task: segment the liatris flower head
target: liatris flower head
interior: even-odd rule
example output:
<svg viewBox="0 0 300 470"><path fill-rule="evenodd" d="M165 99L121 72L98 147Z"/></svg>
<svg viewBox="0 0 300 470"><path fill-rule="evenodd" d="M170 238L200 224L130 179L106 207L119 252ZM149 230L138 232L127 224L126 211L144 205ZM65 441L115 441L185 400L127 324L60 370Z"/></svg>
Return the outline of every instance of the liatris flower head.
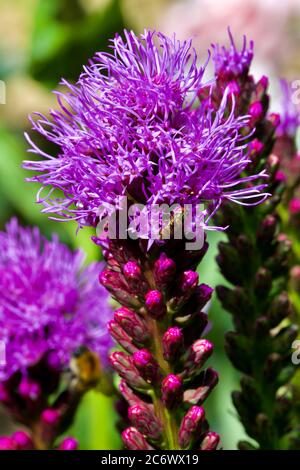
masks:
<svg viewBox="0 0 300 470"><path fill-rule="evenodd" d="M253 58L253 50L254 44L251 40L248 47L246 36L244 36L241 50L239 52L229 28L228 32L230 40L230 45L228 49L224 46L221 47L217 44L213 46L213 59L215 66L216 74L218 78L228 80L234 83L234 79L247 75Z"/></svg>
<svg viewBox="0 0 300 470"><path fill-rule="evenodd" d="M154 204L205 204L204 216L206 223L222 202L227 199L241 203L265 200L264 184L253 184L254 179L266 177L265 172L245 178L240 177L250 161L245 138L240 135L251 119L245 115L235 116L233 102L231 113L227 113L228 105L232 100L232 93L228 87L219 106L216 110L208 99L199 102L205 65L198 66L198 58L189 41L181 43L162 34L148 31L139 37L132 32L125 31L123 40L118 34L111 43L112 53L97 53L90 65L85 67L76 85L66 84L68 91L64 94L58 93L59 110L51 110L51 120L37 113L35 120L31 118L33 129L58 147L57 156L48 155L37 147L28 136L32 152L44 158L40 161L26 161L24 167L38 173L30 179L40 182L46 193L39 192L38 201L43 203L45 212L76 219L83 225L96 225L100 217L118 208L119 198L124 195L131 203L135 202L150 206ZM248 64L251 54L244 48L238 63ZM234 50L229 56L235 57L239 54ZM61 191L59 197L54 189Z"/></svg>
<svg viewBox="0 0 300 470"><path fill-rule="evenodd" d="M7 381L17 372L23 377L19 384L19 391L22 395L39 396L39 385L27 375L28 368L37 368L40 361L46 361L47 368L59 370L67 366L75 349L83 344L98 353L105 360L110 343L106 330L105 325L111 313L106 292L98 283L98 274L101 264L95 263L87 267L83 266L83 255L79 252L73 252L54 236L50 242L40 234L38 228L22 228L14 218L7 224L5 231L0 232L0 340L4 343L6 352L6 364L0 367L0 381Z"/></svg>

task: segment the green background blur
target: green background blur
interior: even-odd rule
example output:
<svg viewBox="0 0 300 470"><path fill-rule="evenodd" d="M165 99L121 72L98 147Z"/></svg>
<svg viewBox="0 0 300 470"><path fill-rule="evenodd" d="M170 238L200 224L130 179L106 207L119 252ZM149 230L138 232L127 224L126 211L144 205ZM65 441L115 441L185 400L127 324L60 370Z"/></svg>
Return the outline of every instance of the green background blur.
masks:
<svg viewBox="0 0 300 470"><path fill-rule="evenodd" d="M1 230L12 215L17 215L22 223L40 226L43 233L49 236L53 230L59 234L61 239L73 247L80 247L86 252L88 262L100 256L98 249L90 241L91 230L86 229L76 234L76 226L72 223L59 223L51 221L40 212L40 208L35 202L36 185L23 182L27 172L21 169L21 162L26 156L26 143L22 133L30 130L27 115L34 111L45 112L56 103L51 91L62 77L75 81L79 74L82 66L97 50L106 50L108 38L128 27L138 31L146 27L158 27L160 15L167 15L167 9L172 2L165 0L13 0L0 0L0 79L4 82L6 91L6 104L0 104L0 222ZM208 401L207 412L213 430L220 432L224 449L235 449L237 440L244 437L230 398L231 391L237 386L238 377L224 354L224 332L231 328L230 319L214 297L209 313L213 328L209 334L216 346L216 352L210 364L220 372L220 383ZM71 431L79 440L81 449L114 449L120 446L119 436L114 429L115 416L111 400L91 391L84 400ZM221 281L214 259L216 252L216 244L222 235L214 234L209 237L211 245L207 257L201 265L200 280L213 286ZM0 434L6 432L11 425L0 415Z"/></svg>

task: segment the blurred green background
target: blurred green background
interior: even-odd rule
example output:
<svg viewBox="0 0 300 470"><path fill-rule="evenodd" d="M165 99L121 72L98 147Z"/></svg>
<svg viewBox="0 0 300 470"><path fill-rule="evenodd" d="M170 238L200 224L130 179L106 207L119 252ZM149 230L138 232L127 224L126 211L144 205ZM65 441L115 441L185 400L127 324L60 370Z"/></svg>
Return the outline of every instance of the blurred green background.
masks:
<svg viewBox="0 0 300 470"><path fill-rule="evenodd" d="M26 174L21 167L21 162L26 156L27 145L23 136L24 131L30 131L27 115L34 111L46 112L56 102L50 90L57 88L59 80L63 77L75 82L84 63L98 50L106 50L108 39L125 27L139 31L149 26L167 31L176 14L176 8L188 8L178 22L179 36L190 31L197 36L197 43L202 40L204 52L211 39L206 32L214 29L207 24L203 29L203 13L198 31L189 22L193 14L192 8L198 9L207 4L205 0L189 0L178 2L163 0L67 0L0 0L0 78L5 84L5 104L0 104L0 228L15 214L25 224L38 225L44 234L49 235L54 231L60 234L61 239L73 247L80 247L86 252L88 261L99 258L99 251L90 241L91 230L85 229L76 234L76 226L72 223L59 223L51 221L40 212L40 207L35 203L36 185L23 182ZM231 391L237 386L238 377L224 354L224 332L231 327L229 315L223 312L215 296L208 312L213 327L209 335L216 346L216 352L210 364L220 372L220 383L208 402L207 413L213 430L221 433L223 448L234 449L238 440L244 437L230 398ZM72 429L73 435L79 438L81 449L115 449L121 444L114 426L115 416L111 400L91 391L85 398ZM222 235L212 233L209 237L210 243L209 254L201 265L200 280L214 286L221 281L215 261L216 245ZM273 69L271 61L264 73L278 73L278 67L286 75L295 75L298 70L290 66L297 62L292 60L281 66L278 57ZM227 2L223 0L224 22L219 27L225 39L227 23L226 14ZM0 434L4 433L9 425L1 415ZM295 16L292 25L285 34L295 34ZM239 0L241 9L250 2ZM278 38L278 30L274 36L274 45Z"/></svg>

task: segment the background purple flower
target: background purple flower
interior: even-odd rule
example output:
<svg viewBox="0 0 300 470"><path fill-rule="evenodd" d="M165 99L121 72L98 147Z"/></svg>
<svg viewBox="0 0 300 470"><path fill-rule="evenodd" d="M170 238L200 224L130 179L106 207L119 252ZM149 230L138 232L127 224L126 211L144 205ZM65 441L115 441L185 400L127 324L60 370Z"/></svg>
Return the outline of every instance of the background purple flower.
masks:
<svg viewBox="0 0 300 470"><path fill-rule="evenodd" d="M73 252L66 246L58 241L55 235L50 242L41 235L38 228L22 228L14 218L6 225L6 230L0 233L0 341L4 341L6 348L6 366L0 366L0 381L6 380L17 371L25 372L26 368L34 365L47 353L54 351L62 366L67 365L74 350L79 346L84 345L97 352L105 359L110 345L110 340L106 332L106 324L112 314L108 302L108 296L103 288L99 285L97 276L102 267L102 263L93 263L87 267L83 266L84 256L80 251Z"/></svg>
<svg viewBox="0 0 300 470"><path fill-rule="evenodd" d="M84 70L75 86L63 82L69 89L67 94L57 93L60 110L51 110L51 121L39 114L32 122L33 129L58 146L58 153L56 158L43 152L27 137L32 146L31 151L45 158L41 161L24 163L25 168L39 172L31 180L40 182L46 194L38 193L38 201L44 204L44 211L79 220L80 224L96 224L100 214L99 207L105 204L116 204L117 196L126 195L133 201L145 204L162 203L194 204L203 202L208 206L207 219L225 198L240 202L254 198L262 201L266 195L260 193L264 185L241 188L240 184L265 176L264 172L245 179L240 179L240 175L249 163L247 148L240 132L248 123L248 116L235 117L233 111L229 115L225 114L226 102L230 99L226 93L220 109L213 110L209 99L199 103L198 96L205 68L197 66L197 56L189 41L181 43L158 33L147 31L140 38L131 32L125 31L125 40L118 36L112 41L112 54L97 53L92 62ZM62 192L59 198L54 191L54 187Z"/></svg>

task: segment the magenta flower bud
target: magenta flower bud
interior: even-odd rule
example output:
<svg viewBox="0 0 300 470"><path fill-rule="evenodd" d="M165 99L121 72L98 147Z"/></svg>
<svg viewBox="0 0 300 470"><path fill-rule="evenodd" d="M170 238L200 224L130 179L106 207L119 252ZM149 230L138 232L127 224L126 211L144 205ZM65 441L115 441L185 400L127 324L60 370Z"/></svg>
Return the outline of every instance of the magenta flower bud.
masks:
<svg viewBox="0 0 300 470"><path fill-rule="evenodd" d="M162 339L163 343L163 352L164 358L168 361L173 361L177 359L183 351L184 343L184 339L182 331L179 327L170 327L164 334Z"/></svg>
<svg viewBox="0 0 300 470"><path fill-rule="evenodd" d="M267 76L263 75L260 79L258 83L259 87L260 86L266 91L269 85L269 80Z"/></svg>
<svg viewBox="0 0 300 470"><path fill-rule="evenodd" d="M99 282L106 288L111 291L113 291L116 289L122 288L126 287L126 283L124 281L121 274L119 272L111 270L112 269L104 269L99 275Z"/></svg>
<svg viewBox="0 0 300 470"><path fill-rule="evenodd" d="M258 155L262 152L264 148L264 144L260 141L258 139L254 139L250 144L249 147L251 155Z"/></svg>
<svg viewBox="0 0 300 470"><path fill-rule="evenodd" d="M161 253L160 257L155 263L154 268L155 276L157 284L163 287L167 285L173 279L176 272L176 266L175 262L171 259L167 257L165 253Z"/></svg>
<svg viewBox="0 0 300 470"><path fill-rule="evenodd" d="M146 382L151 383L155 382L158 378L159 374L159 368L157 362L149 351L145 349L142 349L135 352L132 357L133 363L140 373L140 374Z"/></svg>
<svg viewBox="0 0 300 470"><path fill-rule="evenodd" d="M228 88L230 93L236 95L234 96L238 96L240 93L240 87L236 81L231 81L230 83L229 81Z"/></svg>
<svg viewBox="0 0 300 470"><path fill-rule="evenodd" d="M162 382L161 390L162 394L162 399L165 404L167 408L172 409L178 406L182 402L183 396L183 383L180 377L173 374L166 376Z"/></svg>
<svg viewBox="0 0 300 470"><path fill-rule="evenodd" d="M121 273L109 269L105 269L99 276L99 281L120 303L130 307L133 306L135 307L141 305L137 299L134 295L129 292L129 289L127 284Z"/></svg>
<svg viewBox="0 0 300 470"><path fill-rule="evenodd" d="M131 353L133 353L136 351L136 347L132 344L132 340L128 334L124 331L116 321L112 320L108 323L108 330L112 337L127 351Z"/></svg>
<svg viewBox="0 0 300 470"><path fill-rule="evenodd" d="M27 433L23 431L16 431L12 436L13 442L14 440L15 445L18 450L30 450L34 448L33 442L31 436Z"/></svg>
<svg viewBox="0 0 300 470"><path fill-rule="evenodd" d="M188 411L182 420L181 425L179 431L179 444L182 449L186 449L192 444L193 440L198 438L201 433L202 425L205 418L205 413L203 408L198 406L192 406Z"/></svg>
<svg viewBox="0 0 300 470"><path fill-rule="evenodd" d="M7 450L16 450L16 445L14 441L11 437L7 436L1 436L0 439L0 451Z"/></svg>
<svg viewBox="0 0 300 470"><path fill-rule="evenodd" d="M140 432L134 427L129 427L122 432L122 439L125 446L128 450L154 450L147 442L146 440Z"/></svg>
<svg viewBox="0 0 300 470"><path fill-rule="evenodd" d="M218 434L214 432L208 432L205 436L201 444L200 449L204 451L211 451L216 450L220 441L220 438Z"/></svg>
<svg viewBox="0 0 300 470"><path fill-rule="evenodd" d="M141 344L145 343L149 339L150 335L148 328L144 321L134 312L126 307L122 307L115 311L114 315L114 319L131 338L136 342Z"/></svg>
<svg viewBox="0 0 300 470"><path fill-rule="evenodd" d="M268 119L273 128L275 129L279 126L280 122L280 115L277 113L270 113L268 117Z"/></svg>
<svg viewBox="0 0 300 470"><path fill-rule="evenodd" d="M73 451L78 449L78 441L75 439L71 437L66 437L60 444L58 448L58 450Z"/></svg>
<svg viewBox="0 0 300 470"><path fill-rule="evenodd" d="M290 201L289 206L289 211L292 215L299 214L300 212L300 200L296 198L294 198Z"/></svg>
<svg viewBox="0 0 300 470"><path fill-rule="evenodd" d="M213 291L213 289L209 286L205 284L200 284L196 289L197 302L198 310L201 310L207 303L211 298Z"/></svg>
<svg viewBox="0 0 300 470"><path fill-rule="evenodd" d="M197 272L190 270L188 270L183 273L181 277L180 284L180 288L184 293L188 293L196 288L198 284L199 280L199 276Z"/></svg>
<svg viewBox="0 0 300 470"><path fill-rule="evenodd" d="M137 404L128 408L128 418L135 428L149 439L155 441L159 441L162 436L162 425L155 415L154 412L149 405L143 405Z"/></svg>
<svg viewBox="0 0 300 470"><path fill-rule="evenodd" d="M251 117L252 122L255 122L262 118L264 111L261 102L257 101L252 103L251 104L249 108L249 113Z"/></svg>
<svg viewBox="0 0 300 470"><path fill-rule="evenodd" d="M195 341L191 347L188 359L185 365L185 373L187 377L191 376L199 369L200 369L211 355L213 351L214 347L212 343L204 338L199 340Z"/></svg>
<svg viewBox="0 0 300 470"><path fill-rule="evenodd" d="M166 306L164 302L163 294L160 291L156 290L151 290L146 294L145 298L145 302L147 310L151 317L158 319L162 318L166 313Z"/></svg>
<svg viewBox="0 0 300 470"><path fill-rule="evenodd" d="M111 363L114 368L122 378L127 381L129 385L135 388L144 388L142 389L148 388L147 383L142 378L140 373L133 363L131 357L126 354L122 352L116 351L110 355L110 359Z"/></svg>
<svg viewBox="0 0 300 470"><path fill-rule="evenodd" d="M41 421L45 424L51 426L56 426L58 423L60 419L60 414L58 410L53 409L49 408L44 410L41 415Z"/></svg>
<svg viewBox="0 0 300 470"><path fill-rule="evenodd" d="M41 389L39 384L36 382L26 377L23 377L18 387L18 392L23 398L32 400L34 401L38 399L41 393Z"/></svg>
<svg viewBox="0 0 300 470"><path fill-rule="evenodd" d="M132 261L128 261L123 267L123 272L126 279L126 280L138 282L141 281L142 276L141 269L137 263Z"/></svg>

